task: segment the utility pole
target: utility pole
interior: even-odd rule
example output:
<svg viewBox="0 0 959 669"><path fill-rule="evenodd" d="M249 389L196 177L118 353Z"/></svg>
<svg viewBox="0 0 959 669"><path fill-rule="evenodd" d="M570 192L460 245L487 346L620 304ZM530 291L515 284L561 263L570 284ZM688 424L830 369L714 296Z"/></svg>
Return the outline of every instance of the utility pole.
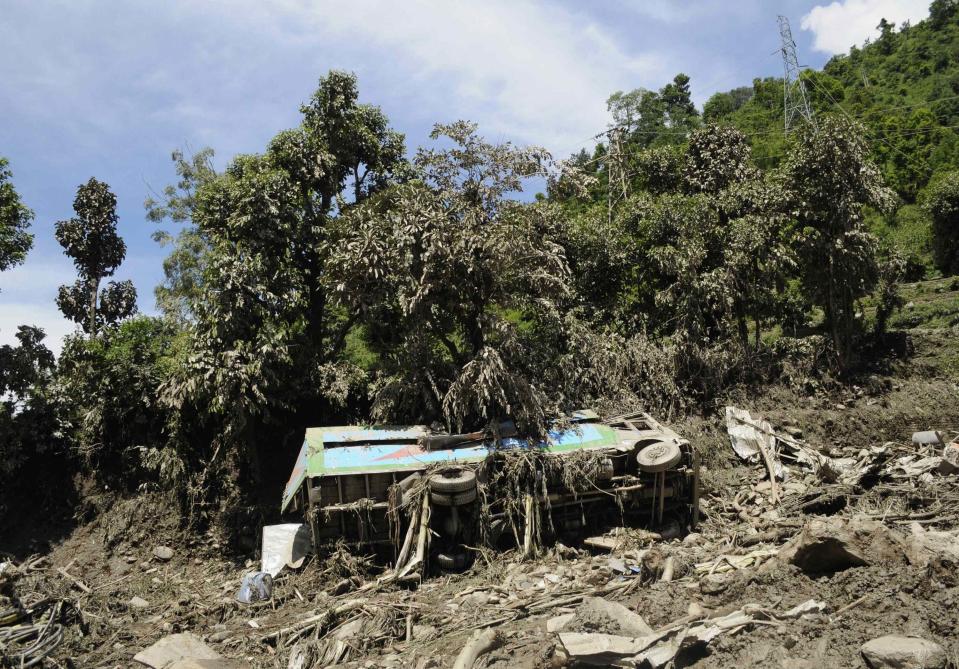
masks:
<svg viewBox="0 0 959 669"><path fill-rule="evenodd" d="M813 116L805 86L800 76L801 71L796 51L796 46L787 17L780 15L778 21L781 40L781 50L784 66L784 133L788 134L790 127L798 114L808 122L814 124Z"/></svg>

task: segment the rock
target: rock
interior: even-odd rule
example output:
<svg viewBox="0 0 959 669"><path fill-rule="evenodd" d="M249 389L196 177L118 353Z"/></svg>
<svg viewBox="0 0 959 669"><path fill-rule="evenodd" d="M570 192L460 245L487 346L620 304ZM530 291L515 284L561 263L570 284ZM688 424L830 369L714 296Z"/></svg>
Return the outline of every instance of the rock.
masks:
<svg viewBox="0 0 959 669"><path fill-rule="evenodd" d="M149 607L149 602L146 600L138 596L134 596L128 603L131 608L144 609Z"/></svg>
<svg viewBox="0 0 959 669"><path fill-rule="evenodd" d="M919 637L907 636L888 635L874 639L865 643L860 649L863 657L870 669L944 669L947 665L947 656L943 647L937 643Z"/></svg>
<svg viewBox="0 0 959 669"><path fill-rule="evenodd" d="M434 638L437 634L437 628L431 625L421 624L414 624L412 628L412 636L414 641L427 641Z"/></svg>
<svg viewBox="0 0 959 669"><path fill-rule="evenodd" d="M184 658L166 666L164 669L240 669L241 666L230 660L224 658L212 659L204 659Z"/></svg>
<svg viewBox="0 0 959 669"><path fill-rule="evenodd" d="M546 630L550 633L556 633L562 631L570 622L574 620L576 613L568 613L560 615L551 618L546 621Z"/></svg>
<svg viewBox="0 0 959 669"><path fill-rule="evenodd" d="M156 669L165 669L170 665L180 660L186 659L195 660L218 660L222 657L192 633L187 632L166 636L134 656L135 661Z"/></svg>
<svg viewBox="0 0 959 669"><path fill-rule="evenodd" d="M714 595L722 593L728 588L731 579L728 575L715 573L704 576L700 581L700 591L706 595Z"/></svg>
<svg viewBox="0 0 959 669"><path fill-rule="evenodd" d="M156 559L163 561L168 561L173 558L174 553L173 549L169 547L160 545L161 546L156 546L153 550L153 554Z"/></svg>

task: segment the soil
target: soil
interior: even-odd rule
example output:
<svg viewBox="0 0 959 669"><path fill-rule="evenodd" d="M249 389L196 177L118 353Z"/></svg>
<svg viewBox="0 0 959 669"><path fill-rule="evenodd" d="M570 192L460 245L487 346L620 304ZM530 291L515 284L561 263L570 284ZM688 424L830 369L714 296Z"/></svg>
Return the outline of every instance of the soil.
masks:
<svg viewBox="0 0 959 669"><path fill-rule="evenodd" d="M704 516L697 541L661 541L656 548L681 565L673 582L648 582L644 576L619 575L610 569L608 555L554 548L535 561L522 562L515 553L484 553L467 573L427 578L418 588L357 589L374 579L377 569L361 565L312 559L301 569L277 577L272 601L244 606L233 599L243 575L258 568L257 554L231 555L225 539L214 531L201 536L186 534L162 497L149 494L105 504L96 516L50 544L0 546L12 556L19 572L7 590L27 605L45 598L64 598L75 605L64 639L47 666L128 667L134 654L171 632L191 631L239 666L287 668L293 643L263 637L356 597L365 597L377 631L359 640L347 667L449 667L476 627L498 620L503 643L476 662L476 667L541 669L558 665L555 634L545 632L548 618L577 610L578 603L563 598L598 595L628 605L655 630L687 615L693 603L708 611L733 611L749 604L778 613L813 598L827 604L827 615L745 628L677 658L676 667L862 667L859 648L867 640L887 634L916 635L940 643L959 666L959 578L952 563L938 561L924 567L890 560L814 577L786 563L739 569L703 585L691 566L723 554L775 547L776 543L740 548L735 545L750 525L729 511L730 500L746 488L758 500L763 469L741 463L730 449L719 403L714 412L671 425L700 449L708 470L704 478ZM958 356L959 331L913 331L913 355L855 382L808 390L772 384L758 394L743 389L723 399L792 429L823 453L848 454L888 442L908 444L912 431L930 429L959 432L959 385L936 365L941 356ZM928 528L959 528L959 519L939 501L923 506L940 514L923 520ZM751 520L798 529L809 517L796 512L793 519L768 515L768 505ZM895 519L905 501L885 501ZM895 531L909 530L906 521L886 520ZM158 557L160 545L174 550L169 561ZM954 490L956 477L935 479ZM407 619L417 634L406 642ZM627 551L622 559L639 563L638 555ZM592 631L616 631L599 621ZM559 603L539 610L535 602ZM853 513L851 500L841 513Z"/></svg>

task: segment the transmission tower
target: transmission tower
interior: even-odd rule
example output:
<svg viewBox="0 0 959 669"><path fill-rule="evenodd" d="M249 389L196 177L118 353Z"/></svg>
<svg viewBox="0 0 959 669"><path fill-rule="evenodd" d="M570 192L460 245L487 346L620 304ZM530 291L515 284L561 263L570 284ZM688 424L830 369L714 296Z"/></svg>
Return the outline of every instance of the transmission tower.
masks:
<svg viewBox="0 0 959 669"><path fill-rule="evenodd" d="M804 83L800 76L801 71L796 51L796 46L787 17L780 15L778 21L781 40L781 50L784 66L784 130L787 135L790 127L797 115L805 118L807 122L814 124L812 113Z"/></svg>

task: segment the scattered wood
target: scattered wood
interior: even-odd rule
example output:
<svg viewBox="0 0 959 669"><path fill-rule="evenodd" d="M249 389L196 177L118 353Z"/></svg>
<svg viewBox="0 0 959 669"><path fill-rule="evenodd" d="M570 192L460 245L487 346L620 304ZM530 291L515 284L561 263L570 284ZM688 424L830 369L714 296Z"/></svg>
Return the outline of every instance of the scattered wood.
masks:
<svg viewBox="0 0 959 669"><path fill-rule="evenodd" d="M502 638L497 629L491 628L484 629L475 631L454 662L453 669L472 669L475 662L479 657L500 645L502 642Z"/></svg>
<svg viewBox="0 0 959 669"><path fill-rule="evenodd" d="M69 580L80 590L87 594L91 594L92 589L86 585L83 581L69 573L66 568L58 568L55 570L64 577Z"/></svg>

